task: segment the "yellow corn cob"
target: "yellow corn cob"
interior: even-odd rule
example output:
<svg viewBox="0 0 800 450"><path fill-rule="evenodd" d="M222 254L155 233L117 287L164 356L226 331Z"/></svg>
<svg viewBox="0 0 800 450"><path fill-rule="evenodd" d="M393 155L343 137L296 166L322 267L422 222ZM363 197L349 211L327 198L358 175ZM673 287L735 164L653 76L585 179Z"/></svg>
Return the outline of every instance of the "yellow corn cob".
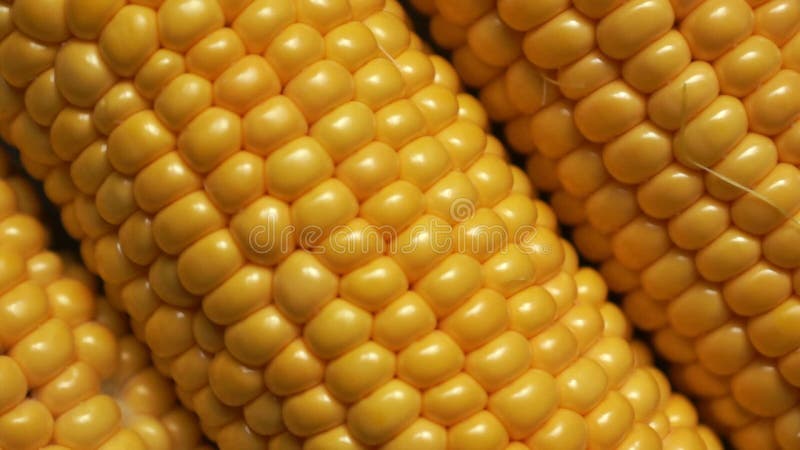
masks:
<svg viewBox="0 0 800 450"><path fill-rule="evenodd" d="M0 55L15 55L1 60L0 120L9 124L3 135L19 148L28 171L44 181L48 196L61 206L65 228L82 241L83 260L101 275L117 304L129 312L161 370L175 379L181 400L197 412L205 432L223 448L502 448L718 448L714 435L697 427L693 407L679 396L670 396L667 379L653 368L635 366L621 313L606 302L604 285L592 271L579 271L575 251L557 236L550 211L529 198L524 185L499 155L503 148L478 125L486 116L469 97L457 94L442 60L425 55L392 4L367 0L236 0L102 1L40 1L16 0L10 8Z"/></svg>
<svg viewBox="0 0 800 450"><path fill-rule="evenodd" d="M729 434L739 448L797 448L800 444L800 414L797 401L800 384L800 299L800 236L796 214L800 205L800 122L800 3L792 0L558 1L527 2L515 0L470 3L420 0L413 3L432 17L430 27L435 41L453 51L454 66L469 84L480 89L491 118L505 123L506 137L516 150L535 154L528 160L533 182L550 192L559 219L576 227L573 236L578 249L589 259L603 263L602 271L612 289L628 293L624 308L637 326L652 332L656 349L674 364L674 380L690 393L703 397L706 416Z"/></svg>
<svg viewBox="0 0 800 450"><path fill-rule="evenodd" d="M64 272L75 272L63 265L59 256L44 249L48 235L36 219L22 211L38 210L38 203L18 177L11 184L4 175L0 183L0 243L0 385L0 449L15 450L40 448L123 449L195 449L200 442L200 430L189 412L176 405L172 385L150 366L145 346L126 333L125 321L103 302L96 302L90 290L79 281L65 276Z"/></svg>

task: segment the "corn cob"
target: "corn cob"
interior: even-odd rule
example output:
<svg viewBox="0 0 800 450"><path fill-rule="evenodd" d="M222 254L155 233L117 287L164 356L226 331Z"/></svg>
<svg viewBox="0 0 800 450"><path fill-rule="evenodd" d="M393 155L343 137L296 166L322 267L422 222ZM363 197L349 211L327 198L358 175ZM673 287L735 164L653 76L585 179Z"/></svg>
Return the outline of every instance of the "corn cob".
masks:
<svg viewBox="0 0 800 450"><path fill-rule="evenodd" d="M670 393L667 381L655 368L634 368L631 347L619 335L623 317L608 303L597 277L581 282L574 250L556 235L549 211L530 199L498 152L497 143L472 122L486 115L459 105L476 103L433 81L453 85L419 49L405 24L379 1L235 1L181 0L93 3L89 14L86 2L52 1L48 10L24 8L31 2L17 0L10 9L8 31L1 46L16 56L1 63L4 136L19 148L28 171L45 181L46 193L61 206L65 228L82 241L82 257L106 281L109 293L129 314L154 353L156 365L177 381L180 399L199 414L205 432L223 448L424 448L637 448L703 448L715 438L698 429L691 405ZM493 238L481 229L500 230ZM536 232L520 233L534 223Z"/></svg>
<svg viewBox="0 0 800 450"><path fill-rule="evenodd" d="M508 0L468 3L422 0L413 2L432 18L430 26L435 41L452 51L456 69L472 87L479 87L491 119L505 123L506 138L517 150L528 153L531 178L542 190L553 191L552 202L561 220L574 226L574 242L585 257L602 263L602 273L614 290L626 292L625 309L636 325L652 332L656 349L674 364L673 380L690 393L705 398L701 409L742 448L797 448L800 444L798 405L800 335L796 332L800 278L798 169L800 90L800 5L795 1L698 0L694 1L550 1L537 3Z"/></svg>
<svg viewBox="0 0 800 450"><path fill-rule="evenodd" d="M0 258L3 267L0 291L0 383L3 387L0 396L0 448L11 450L40 448L123 449L193 449L199 444L200 431L191 414L176 404L171 384L149 366L145 347L126 332L125 322L103 302L97 302L89 289L76 279L65 277L64 272L76 271L64 266L59 256L45 250L47 234L36 218L22 211L37 211L39 207L29 188L20 178L3 176L0 182ZM7 160L2 160L5 173Z"/></svg>

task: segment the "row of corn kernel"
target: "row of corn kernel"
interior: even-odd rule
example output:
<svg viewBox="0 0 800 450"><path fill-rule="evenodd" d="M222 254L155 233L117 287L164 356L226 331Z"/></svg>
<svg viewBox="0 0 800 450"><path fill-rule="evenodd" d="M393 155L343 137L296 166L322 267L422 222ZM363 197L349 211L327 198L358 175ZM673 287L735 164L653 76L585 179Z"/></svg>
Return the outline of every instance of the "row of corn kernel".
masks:
<svg viewBox="0 0 800 450"><path fill-rule="evenodd" d="M0 403L0 447L7 449L55 448L152 449L193 449L199 444L200 432L189 413L176 405L171 385L151 368L144 347L130 336L121 336L127 331L123 320L93 298L90 290L80 281L65 276L66 271L75 273L75 269L63 265L59 256L44 249L48 235L31 213L39 209L29 187L21 179L7 176L8 158L2 158L3 178L0 183L2 209L0 223L0 257L4 266L0 299L0 377L3 387Z"/></svg>
<svg viewBox="0 0 800 450"><path fill-rule="evenodd" d="M598 307L603 318L604 330L603 336L623 337L629 341L631 336L627 318L621 316L618 308L613 304L606 301L607 290L604 282L597 272L588 268L577 269L577 261L571 247L566 247L568 264L565 260L565 267L572 267L567 271L574 274L574 279L578 292L577 302L584 302ZM692 406L687 403L683 397L673 394L668 401L667 414L673 427L696 427L697 420ZM481 105L471 102L462 101L459 97L459 115L468 118L485 129L488 125L484 122L486 114ZM633 341L631 345L638 365L642 366L652 364L650 353L648 348L638 341ZM717 448L720 444L707 428L701 427L699 431L708 448ZM583 321L582 327L586 328L586 317L573 312L571 320L573 327ZM657 428L656 421L651 418L649 425ZM630 380L641 379L641 374L637 376L631 375ZM540 211L550 211L549 207L544 206ZM547 227L554 230L548 218ZM465 96L465 100L473 97Z"/></svg>
<svg viewBox="0 0 800 450"><path fill-rule="evenodd" d="M186 352L183 359L177 364L180 364L177 371L181 376L180 382L185 380L185 386L194 386L195 381L186 380L185 377L196 377L198 371L189 369L197 367L197 364L202 364L203 356L202 352L194 351L196 352ZM138 313L143 310L147 312L146 308L150 307L146 302L142 302L140 297L134 306L131 311L135 319L139 317ZM62 171L60 178L56 175L52 175L47 179L55 181L48 183L51 186L57 186L60 184L64 184L65 181L69 181L62 175L67 171ZM73 174L78 174L81 176L96 176L90 171L86 171L87 167L85 165L80 167L74 167L72 171ZM60 192L70 192L70 189L60 189L56 187L48 190L49 193L52 192L56 194ZM158 323L151 328L158 330L169 329L169 327L160 326L163 325ZM169 347L165 347L164 345L157 345L158 351L169 351ZM132 286L129 283L127 292L134 291L132 295L136 294L135 289L136 285ZM156 288L161 285L154 280L151 271L151 276L150 281ZM177 345L181 345L183 341L179 339L172 341ZM53 84L52 75L50 72L48 81ZM96 223L97 221L84 220L83 223L89 222L90 223ZM287 38L287 41L294 37L291 33ZM176 332L180 332L183 328L177 328ZM73 231L77 227L68 227ZM96 146L96 150L100 150L99 146ZM74 232L73 235L81 235ZM139 286L145 283L141 282L140 281ZM119 298L116 294L113 298ZM174 267L171 267L172 271L174 271ZM198 58L199 60L203 60L203 58ZM162 62L160 59L156 62ZM162 177L159 181L163 181ZM80 208L76 205L76 209ZM169 339L165 339L165 341L169 341ZM176 279L173 276L173 281ZM163 367L164 364L159 364ZM147 287L143 288L147 290ZM202 371L198 372L202 374ZM118 292L122 290L117 290ZM85 184L89 183L80 183Z"/></svg>
<svg viewBox="0 0 800 450"><path fill-rule="evenodd" d="M182 54L157 47L158 12L145 5L127 5L114 1L96 2L92 14L86 14L87 2L55 2L47 17L36 17L32 2L23 2L5 8L4 19L8 21L3 46L6 55L21 52L45 62L45 66L4 66L4 78L17 89L7 95L5 123L12 126L5 135L11 140L13 127L18 135L38 134L47 147L40 152L22 147L22 158L27 170L45 181L45 192L61 209L64 226L73 237L82 239L82 255L88 266L102 275L111 301L131 315L134 332L154 349L153 360L164 374L175 368L181 400L187 407L211 410L205 417L226 412L207 386L208 361L220 348L221 336L203 315L195 313L200 300L184 291L178 280L176 259L160 253L152 238L153 217L144 213L132 214L136 199L150 198L143 208L147 212L160 197L167 203L200 184L174 151L149 168L150 176L140 176L137 183L113 167L108 156L110 133L132 115L146 129L142 137L147 145L133 149L132 154L141 153L170 141L162 150L170 150L176 140L151 111L134 114L149 107L163 86L187 68ZM245 54L242 44L232 33L218 33L207 38L189 67L202 72L202 66L230 57L229 64ZM197 120L197 131L215 127L218 149L242 131L239 117L218 109L206 112L207 121ZM77 82L95 83L102 96L89 103L70 101L70 89L56 84L56 72L83 71L74 76ZM122 75L129 75L123 67L145 63L134 80L114 84L117 75L108 71L104 58L113 59ZM189 132L183 134L184 147L203 153L202 143ZM222 418L202 423L208 435L210 423L221 429L236 417L229 414ZM75 40L58 47L45 42L60 42L73 34L84 39L100 38L97 44ZM196 86L198 80L187 75L175 90ZM42 44L13 29L20 24ZM233 424L229 433L233 440L241 428ZM234 171L248 168L246 161L232 167ZM137 266L157 261L149 271ZM49 169L63 159L72 163ZM57 49L63 56L60 66L56 60ZM121 35L129 32L129 26L136 30L133 36ZM204 20L203 11L194 20ZM95 262L96 249L102 260ZM18 114L23 107L28 113Z"/></svg>
<svg viewBox="0 0 800 450"><path fill-rule="evenodd" d="M604 321L606 334L610 333L616 336L631 340L632 330L627 319L619 316L620 312L615 304L607 302L607 288L605 283L593 269L587 268L580 268L580 276L576 275L575 280L579 293L584 292L591 295L591 303L599 307ZM444 85L458 93L459 115L487 130L489 125L485 110L480 103L476 103L474 98L459 91L459 81L454 71L451 75L452 66L447 65L447 71L436 70L436 83ZM536 198L537 208L537 225L558 232L555 214L551 208ZM535 191L528 178L515 166L510 166L514 177L513 190L531 197L535 198ZM631 341L637 360L643 365L652 365L652 356L648 347L640 341ZM504 160L508 157L501 144L498 144ZM431 62L440 61L441 56L431 55ZM568 256L573 256L574 249L570 247L568 251ZM493 147L487 147L487 152L496 152ZM487 136L490 140L495 140L495 136ZM386 6L397 4L393 1Z"/></svg>
<svg viewBox="0 0 800 450"><path fill-rule="evenodd" d="M196 315L194 319L184 310L163 307L156 310L159 305L158 297L162 297L169 305L175 305L184 309L197 305L200 301L197 296L186 292L178 280L176 258L166 255L150 254L158 250L148 235L151 219L144 214L138 216L127 220L120 229L121 245L117 247L112 241L105 247L113 250L120 247L130 259L137 263L144 265L155 261L146 277L139 277L133 281L129 281L128 267L122 266L123 272L113 270L120 265L108 264L115 261L99 262L98 267L105 279L117 283L124 280L125 284L115 291L121 294L112 296L127 301L127 308L141 326L137 328L140 335L147 334L143 324L147 322L152 335L147 337L150 344L154 348L160 367L167 367L169 362L163 359L174 354L182 354L172 365L186 398L192 391L200 391L196 396L196 400L187 403L200 403L199 408L208 409L208 414L200 414L204 417L212 417L208 422L218 427L231 421L231 414L221 414L225 411L209 388L199 389L207 385L206 369L213 354L219 351L222 339L208 323L204 315ZM191 190L199 187L198 178L189 170L183 170L185 165L175 151L148 167L147 173L141 174L137 181L139 185L150 186L149 192L141 193L136 198L145 210L162 207ZM105 150L104 141L81 153L80 164L77 159L69 172L63 170L48 174L49 185L58 188L48 189L48 193L72 193L76 189L69 189L70 179L65 173L73 174L77 186L99 186L98 197L103 197L103 186L112 186L107 190L114 194L119 194L122 189L114 184L121 178L110 175L103 180L108 171L99 170L90 164L97 161L98 154L102 160ZM91 201L87 201L87 197L81 196L73 205L66 205L64 209L65 221L74 236L79 237L84 234L99 236L109 228L98 218ZM226 68L225 64L231 64L244 54L241 41L229 28L210 35L195 47L197 65L215 61L206 54L221 50L225 53L234 53L230 60L217 61L219 72ZM218 139L210 145L214 151L221 152L223 157L228 150L225 139L234 139L241 125L237 123L241 120L234 114L220 108L207 111L205 117L211 116L210 123L218 125L213 131ZM241 273L251 287L250 295L241 295L240 301L253 303L248 308L258 307L264 300L264 289L269 289L270 275L269 271L248 268ZM250 172L252 182L248 187L258 189L262 183L259 171L254 169L253 157L244 153L240 153L239 163L229 163L227 170L218 170L220 183L243 182L242 178L236 179L227 179L225 173ZM180 54L162 49L151 56L146 66L140 70L137 79L147 79L142 73L156 72L172 65L180 65L179 71L183 70L183 58ZM295 58L302 55L295 54L281 55L284 50L281 45L291 46L298 36L311 37L314 44L321 43L312 39L319 34L311 27L298 24L277 37L283 42L274 45L276 57ZM130 112L123 106L142 107L141 103L134 102L134 105L116 105L118 99L129 100L132 94L139 96L130 86L123 86L128 88L113 96L111 91L100 101L121 118L109 121L116 126ZM195 163L193 168L201 164L199 158L209 158L209 155L198 154L206 150L201 139L191 138L192 130L188 129L182 135L185 145L178 145L179 149L192 155L187 160ZM251 116L255 133L262 133L270 130L259 130L263 125L259 120L269 119L272 112L281 113L286 105L285 97L282 101L274 101L264 106L259 113ZM246 16L239 21L243 25L238 28L238 33L246 35L256 35L251 29L248 34L248 28L254 28L259 25L247 22L254 17L258 18L261 9L252 7L243 13ZM155 13L145 8L132 7L121 10L117 16L125 16L125 12L132 14L155 20ZM70 115L68 110L62 128L68 130L71 140L81 133L74 132L79 130L79 120L70 120ZM234 309L233 314L245 314L250 311L235 311L236 305L227 304L229 295L224 289L220 289L217 296L221 308ZM209 201L204 193L199 192L193 197L188 198L182 203L196 209ZM90 263L93 259L94 246L91 240L84 240L84 256ZM203 134L209 127L199 116L193 123L197 123L194 134ZM116 198L104 199L98 204L107 204L111 207L118 208L125 203ZM236 190L232 188L223 186L214 190L217 194L225 196L227 192ZM249 70L248 64L241 64L231 69L231 73ZM88 138L81 141L89 142L98 134L91 128L87 130ZM178 73L169 73L163 74L166 79L158 80L165 84ZM259 61L255 56L240 61L258 65ZM161 90L161 85L154 85L150 96L154 97ZM197 82L203 81L187 74L181 81L187 80ZM261 403L254 403L253 409L257 412L265 405ZM193 333L197 339L199 347L192 348ZM48 81L53 89L56 86L51 73ZM176 81L173 91L180 91L181 83ZM158 123L158 119L150 112L148 118ZM52 127L58 129L60 113ZM246 197L242 200L227 198L226 201L250 201ZM145 81L136 86L141 91L148 91L141 86ZM189 215L190 225L197 225L191 220L197 218ZM190 70L202 72L201 68L188 67ZM189 233L189 241L195 239L193 234ZM318 52L320 48L315 46L311 51ZM137 126L129 122L127 127L132 128ZM31 154L23 150L26 159ZM90 118L90 114L83 114L83 118ZM150 203L142 204L142 197ZM106 213L104 219L113 220ZM33 164L28 160L28 167L33 168ZM108 26L113 27L116 23L112 21ZM169 135L169 131L164 131L162 135ZM258 141L259 136L255 135L253 140ZM54 147L60 147L55 139ZM232 280L231 284L236 285L237 280ZM178 209L178 205L173 205L173 210ZM85 180L93 176L96 180ZM233 204L232 209L236 210L237 206ZM267 5L258 5L263 9ZM219 161L210 161L212 165ZM287 352L287 358L293 356ZM201 325L196 325L199 318ZM234 74L228 78L236 78ZM108 162L100 161L108 166ZM153 192L154 188L161 191ZM101 216L104 209L100 209ZM158 14L164 14L163 10Z"/></svg>
<svg viewBox="0 0 800 450"><path fill-rule="evenodd" d="M650 317L656 317L656 315L651 314ZM688 304L688 303L687 302L687 304ZM662 312L663 312L663 311L662 310Z"/></svg>
<svg viewBox="0 0 800 450"><path fill-rule="evenodd" d="M179 320L144 326L157 332L193 336L201 346L224 345L225 351L209 350L208 384L191 400L211 435L243 410L245 434L276 435L270 442L281 446L306 437L305 445L326 448L336 441L354 446L387 442L402 447L418 441L453 445L504 446L511 434L540 443L585 445L588 439L609 445L646 439L703 447L690 425L670 432L669 418L660 410L667 398L645 375L626 382L629 397L649 400L633 409L625 395L603 389L567 394L527 418L511 401L514 391L555 385L556 375L578 378L577 386L596 386L603 364L578 356L576 346L593 344L599 335L574 331L556 319L572 311L576 288L568 273L558 275L564 256L554 232L541 229L533 242L509 245L510 257L463 232L468 254L452 253L431 230L433 225L470 231L486 225L516 229L535 220L535 204L522 195L508 197L513 175L497 156L483 154L487 139L479 127L457 120L455 96L431 85L433 75L428 58L418 52L405 50L411 37L398 18L377 12L364 22L373 28L368 35L340 9L344 3L316 4L300 2L284 6L306 23L279 24L290 37L298 30L312 31L309 61L302 52L282 56L275 68L288 71L284 97L275 97L261 86L253 91L281 110L269 119L287 119L278 137L265 133L267 162L281 162L264 176L265 187L242 193L235 190L242 177L221 176L219 190L213 189L213 172L203 178L203 190L216 196L198 208L179 206L155 236L159 215L193 193L169 201L153 220L153 236L159 251L178 255L173 286L203 296L202 305L206 317L225 327L220 340L209 330L186 329ZM277 225L312 223L331 235L333 226L346 222L354 231L337 238L371 240L362 223L393 225L401 244L414 244L414 253L336 252L335 240L323 234L315 244L330 247L322 256L285 248L257 248L230 237L240 217L245 231L252 231L246 216L276 220ZM108 139L109 164L129 177L140 169L132 158L155 157L144 148L150 141L139 139L136 114L123 119ZM204 93L180 89L173 99L159 91L145 130L173 127L203 113L188 106ZM531 301L549 301L557 307L525 334L508 321L529 318ZM320 62L313 38L319 31L343 33L347 48L325 48L329 58ZM349 103L348 69L356 72L373 64L360 100ZM453 217L454 194L460 194L479 207L474 216ZM464 392L465 403L452 410L436 396L447 395L447 381ZM151 267L148 281L128 290L132 304L159 302L137 290L155 283ZM225 110L247 115L260 106L243 94ZM219 208L233 216L222 228L194 214L213 214ZM170 374L203 383L204 369L174 368ZM508 351L507 359L491 364L485 360L493 347ZM180 173L205 172L183 151L175 161L194 165ZM653 428L624 426L638 414L653 421ZM511 315L503 298L514 293L523 310ZM218 145L207 133L219 128L205 127L196 145ZM376 57L370 34L379 37L380 48L395 61ZM541 369L526 370L533 362L528 345L537 346ZM198 42L207 32L199 21L188 27ZM331 178L326 159L340 160L338 178ZM363 200L360 219L352 220L351 202ZM26 157L37 153L24 138L17 143ZM201 2L203 20L214 12L215 2ZM110 267L98 256L96 267L108 281ZM425 419L419 418L422 387L427 395ZM224 153L210 168L223 167L233 156ZM442 362L427 367L428 346ZM519 244L543 248L527 258ZM245 195L227 206L218 195ZM167 1L157 14L165 14L181 3ZM166 92L187 78L180 75L166 83ZM134 199L143 210L155 194ZM133 260L135 253L122 242L117 247ZM388 419L382 426L371 421L377 412ZM436 309L442 317L441 332L429 328L437 322ZM198 398L211 402L208 411L198 407ZM172 343L166 340L153 346L156 353ZM255 263L238 269L243 255ZM164 19L167 28L188 23ZM362 143L364 131L379 139ZM483 321L471 315L471 310L483 310ZM215 90L217 104L229 93ZM162 29L161 40L178 33ZM589 413L587 425L575 409ZM304 137L309 121L314 122L310 137ZM93 77L69 77L71 84ZM415 291L408 291L408 281L417 281ZM425 136L440 129L434 141ZM414 93L413 103L401 97ZM374 319L374 340L368 340ZM216 434L224 447L223 430ZM244 155L258 155L257 147ZM59 85L58 64L54 84Z"/></svg>
<svg viewBox="0 0 800 450"><path fill-rule="evenodd" d="M791 274L772 265L795 269L798 254L791 245L796 224L759 198L748 196L728 207L725 203L743 194L716 175L698 173L699 166L713 165L715 171L757 190L786 211L792 211L797 143L797 56L800 9L789 2L775 0L757 8L753 19L745 2L693 2L678 6L675 14L682 19L680 30L672 30L671 7L667 2L630 2L624 3L546 2L538 6L504 0L475 10L453 8L454 2L436 2L443 12L430 23L435 39L451 48L464 45L452 57L466 79L483 85L482 96L495 120L506 121L509 140L525 151L534 143L542 156L530 158L534 176L546 190L562 186L552 199L561 219L578 227L574 235L580 251L594 260L605 260L604 273L613 287L626 291L642 286L626 300L627 309L639 326L656 331L655 344L668 358L684 365L677 377L694 393L715 397L712 415L727 428L743 428L737 440L792 447L796 415L790 408L797 395L772 364L752 363L732 384L737 403L727 394L726 377L747 365L757 351L772 357L790 354L776 365L791 384L794 379L794 337L777 337L774 326L793 317L797 300L784 301L791 292ZM569 100L557 100L538 70L559 68L556 84ZM770 393L783 400L749 413L736 404L752 404L760 393ZM547 47L552 53L532 51L558 29L572 30ZM688 118L679 148L672 163L672 137L665 130L678 130ZM771 440L771 421L757 421L752 414L772 416L785 412L774 425L780 444ZM763 372L771 380L756 394L744 390ZM600 147L584 140L605 141L600 131L622 136ZM725 350L739 358L723 367L718 360ZM745 232L761 234L783 223L760 242ZM753 288L764 294L759 306L752 303ZM755 132L778 136L775 140L753 133L743 138L748 126ZM635 22L635 33L617 30ZM429 14L436 11L431 2L422 4ZM491 33L508 39L480 39ZM497 55L512 55L508 61L497 61ZM637 124L645 111L651 120ZM712 66L700 60L718 57ZM742 104L732 97L749 95ZM742 231L727 227L731 219ZM748 37L754 21L757 35ZM512 61L524 53L528 61ZM574 56L554 63L553 57ZM651 94L645 105L642 95Z"/></svg>
<svg viewBox="0 0 800 450"><path fill-rule="evenodd" d="M601 239L592 239L597 233L596 229L608 233L609 227L613 232L636 216L635 193L625 194L618 192L621 188L615 181L604 186L609 176L601 166L599 152L590 145L581 145L583 140L572 123L571 104L562 105L554 106L548 113L534 116L533 134L541 152L556 159L572 148L579 148L562 161L560 170L565 173L561 178L568 180L565 188L569 191L557 196L554 201L556 205L561 205L564 219L574 223L585 222L588 218L592 224L585 232L581 230L576 236L579 243L584 243L583 248L595 259L606 259L612 250L608 244L604 244ZM655 124L644 123L628 133L625 139L616 144L607 146L603 157L612 175L623 183L639 184L657 175L669 162L670 156L668 139L656 130L652 129ZM562 91L571 86L580 85L595 89L612 79L619 72L614 62L600 57L594 51L559 73L559 77L563 78ZM752 63L735 59L744 55L749 55L760 45L773 45L766 38L755 36L746 41L747 45L738 46L733 53L726 54L727 64L723 78L730 80L734 73L749 74L752 79L738 80L739 84L763 81L757 78L765 73L769 74L777 70L774 59L775 54L780 52L776 48L765 53L773 59L770 64ZM630 58L629 64L642 60L648 61L650 65L649 81L666 83L668 72L654 75L658 61L655 56L679 58L688 60L690 57L688 45L674 29L649 46L634 58ZM671 121L677 128L680 124L681 94L682 83L674 82L667 87L658 91L658 96L663 102L669 98L671 102L667 107L656 105L649 108L659 114L672 114ZM648 191L641 194L646 200L643 207L656 217L660 217L670 214L681 203L682 197L677 193L678 199L658 202L664 195L659 196L658 183L653 182ZM514 68L509 70L505 77L498 77L493 83L502 86L508 86L507 92L518 92L521 84L527 84L527 89L536 91L540 84L526 80L521 80L523 69L515 67L525 65L518 62ZM785 251L781 253L782 246L776 244L786 239L788 224L769 236L770 244L765 251L770 260L787 264L787 260L791 261L792 255ZM712 185L709 190L722 199L736 190L728 186L717 177L710 175L706 177ZM780 154L785 155L782 160L790 162L791 142L796 126L777 139ZM609 205L609 198L619 199L618 214L605 214L606 218L596 212L592 215L582 210L604 211ZM694 84L716 84L713 77L710 82L708 76L701 76L687 77L683 78L691 78ZM689 197L696 196L696 183L687 181L686 193L681 194ZM486 22L492 23L489 17L469 29L476 34L487 27ZM546 180L554 181L554 176L558 171L554 169L549 177L544 169L542 175L534 178L538 181ZM762 148L765 140L752 135L747 142L753 147L760 143ZM780 10L781 2L776 5L767 5L761 8L767 11ZM508 95L505 89L492 89L486 88L483 93L498 91L498 95ZM681 69L681 66L673 67L661 62L661 71ZM663 174L660 178L678 177L672 170ZM577 74L583 74L581 82L568 81ZM704 20L701 25L694 27L701 30L710 27ZM629 69L622 72L635 74L647 71ZM625 287L625 281L611 278L621 287ZM708 67L704 62L692 63L697 67ZM620 99L635 98L635 96L619 94ZM767 170L756 164L755 173ZM573 197L586 198L587 205L582 207L582 201ZM783 77L790 76L791 70L781 71ZM487 99L487 103L508 104L500 99L496 103ZM736 216L750 216L744 211L739 211ZM627 5L628 11L636 6L635 2ZM552 167L545 164L536 164L537 168ZM788 113L784 113L786 117L791 117L792 108L788 108ZM771 88L762 87L762 99L764 91L775 90ZM704 90L702 97L709 97L708 89ZM583 177L571 176L581 170ZM735 176L721 169L722 175ZM523 134L530 135L527 124ZM554 141L555 137L559 137L567 142ZM532 117L526 116L525 123L530 122ZM719 110L710 110L707 115L711 115ZM643 82L636 83L629 81L634 85L641 86ZM574 98L579 94L573 93L567 94ZM695 176L686 178L691 181L698 178ZM649 151L633 152L641 148ZM647 8L637 8L641 11L647 12ZM627 11L615 11L622 15ZM515 98L527 98L524 94ZM687 111L690 119L693 111ZM787 93L784 98L792 99ZM786 14L791 17L793 10ZM742 117L733 113L732 117ZM764 161L769 161L769 157L764 157ZM687 90L689 97L694 95ZM536 132L546 134L537 136ZM500 2L504 5L512 2ZM730 88L723 87L723 92ZM691 84L686 88L692 90ZM763 18L767 13L758 16ZM571 16L565 12L563 16ZM738 133L734 127L734 135ZM503 120L502 116L495 119ZM777 62L780 66L780 57Z"/></svg>

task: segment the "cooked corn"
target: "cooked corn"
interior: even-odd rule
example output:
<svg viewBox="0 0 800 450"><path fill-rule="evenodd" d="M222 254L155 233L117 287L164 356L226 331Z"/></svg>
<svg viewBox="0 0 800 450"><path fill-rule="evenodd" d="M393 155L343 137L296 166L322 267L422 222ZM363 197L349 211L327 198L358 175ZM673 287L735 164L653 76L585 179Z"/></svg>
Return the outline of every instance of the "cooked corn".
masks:
<svg viewBox="0 0 800 450"><path fill-rule="evenodd" d="M132 316L138 335L148 342L158 367L175 379L181 400L199 414L204 431L223 448L445 448L703 448L719 446L709 431L697 428L693 407L679 396L670 396L667 379L653 368L635 366L621 313L605 301L605 288L599 277L578 269L576 252L556 234L549 210L534 202L499 154L503 149L472 121L486 116L469 97L457 96L441 60L425 55L392 4L367 0L150 1L133 3L48 0L49 8L29 7L34 0L17 0L6 10L0 66L4 136L19 148L28 171L44 181L49 197L61 206L64 225L82 244L82 257L106 282L110 296Z"/></svg>
<svg viewBox="0 0 800 450"><path fill-rule="evenodd" d="M65 269L59 256L46 250L47 234L35 217L22 212L39 209L27 186L18 178L11 184L4 175L0 183L0 260L3 268L0 275L0 383L0 448L14 450L46 448L115 449L193 449L200 443L200 431L191 413L176 405L172 384L151 368L145 347L126 332L125 321L104 303L97 302L89 289L81 281L64 276Z"/></svg>
<svg viewBox="0 0 800 450"><path fill-rule="evenodd" d="M752 1L722 0L542 1L504 0L463 4L448 0L413 2L430 16L433 39L453 52L454 64L467 83L479 88L492 120L505 122L506 137L517 150L533 154L528 163L535 185L554 192L551 200L561 220L575 227L573 238L583 256L603 264L603 273L613 290L628 292L624 308L637 326L653 332L654 345L675 367L673 379L692 394L705 398L702 410L742 448L797 448L800 444L798 389L800 385L800 336L797 325L800 315L800 237L797 213L800 208L800 121L800 3L793 0Z"/></svg>

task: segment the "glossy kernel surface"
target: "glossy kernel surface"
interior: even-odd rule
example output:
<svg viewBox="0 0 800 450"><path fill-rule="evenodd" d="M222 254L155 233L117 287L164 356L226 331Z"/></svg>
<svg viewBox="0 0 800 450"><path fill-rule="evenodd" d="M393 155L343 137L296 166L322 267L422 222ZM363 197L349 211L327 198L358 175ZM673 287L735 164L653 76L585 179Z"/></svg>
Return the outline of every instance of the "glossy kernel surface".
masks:
<svg viewBox="0 0 800 450"><path fill-rule="evenodd" d="M533 185L549 194L558 219L570 227L578 252L598 265L610 289L624 295L623 308L636 327L651 332L655 347L671 364L671 381L697 400L702 417L730 437L734 447L785 448L794 436L776 415L766 417L760 408L731 393L736 375L750 362L763 361L781 374L760 386L765 397L784 391L796 408L797 391L780 390L795 379L783 354L794 339L772 320L791 316L798 264L794 249L798 246L796 200L781 189L795 184L798 113L794 96L800 25L797 6L791 2L754 0L596 1L541 1L500 0L486 3L482 17L459 13L454 0L417 0L414 5L431 18L430 31L435 42L450 51L455 68L468 86L477 89L492 121L501 124L509 146L528 157L526 168ZM522 36L522 41L468 39L486 26L486 18L497 16L504 36ZM692 439L677 432L664 446L689 445ZM521 59L502 62L492 56L513 54L521 47ZM647 442L645 434L624 442Z"/></svg>
<svg viewBox="0 0 800 450"><path fill-rule="evenodd" d="M631 401L618 390L634 369L627 324L596 276L579 279L576 253L557 233L554 214L543 202L532 199L530 185L508 164L500 141L485 132L487 113L459 88L452 67L425 52L394 2L330 0L274 1L142 0L114 11L102 28L103 44L70 38L60 48L40 44L21 27L0 48L2 56L23 54L20 65L0 64L8 89L22 89L51 67L61 98L49 109L31 101L30 113L14 108L8 133L27 166L55 187L66 184L65 174L78 173L79 194L56 196L71 235L82 240L82 257L103 278L112 301L132 315L135 334L152 348L157 370L175 380L177 398L198 414L203 432L223 448L367 447L502 448L509 445L551 448L613 447L626 441L636 422L667 437L671 426L648 417L635 418ZM592 172L589 182L571 185L572 194L588 194L611 179L602 172L602 147L635 128L647 113L646 97L621 81L612 81L582 100L573 126L570 101L542 111L539 121L570 133L541 133L552 155L569 151L574 143L586 144L586 151L560 168L561 173ZM466 39L480 44L489 33L511 51L462 54L464 64L488 55L497 66L525 56L553 69L597 53L595 8L545 5L550 22L525 34L505 28L501 14L485 17L492 5L483 3L450 9L464 24L480 19L480 25ZM646 47L663 27L660 22L625 41L607 42L621 54ZM665 383L635 386L638 395L668 401L670 390ZM124 26L141 26L128 54L119 55ZM125 391L132 401L147 405L158 389ZM690 417L676 427L695 437L697 421ZM532 91L525 95L554 101L554 91ZM657 260L661 247L653 245L652 254L635 260ZM517 80L523 84L531 69L520 66ZM80 175L81 164L103 170ZM665 10L666 3L644 4L653 11ZM52 95L48 77L37 88ZM617 108L618 115L597 115L607 107ZM49 371L30 366L43 381ZM600 80L616 69L600 67ZM653 236L666 236L666 231L654 226ZM519 101L532 114L539 108Z"/></svg>

